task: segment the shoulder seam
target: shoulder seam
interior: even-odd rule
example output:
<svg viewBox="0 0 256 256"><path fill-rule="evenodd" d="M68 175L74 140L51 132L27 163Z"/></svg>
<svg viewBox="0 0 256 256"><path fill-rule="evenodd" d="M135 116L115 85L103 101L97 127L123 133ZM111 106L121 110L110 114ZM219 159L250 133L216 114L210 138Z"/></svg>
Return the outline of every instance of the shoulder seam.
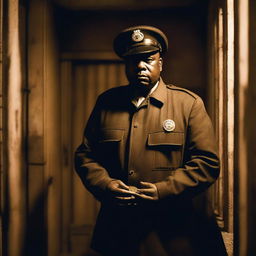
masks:
<svg viewBox="0 0 256 256"><path fill-rule="evenodd" d="M193 97L195 99L197 99L199 96L193 92L187 89L180 87L175 86L175 85L170 84L166 86L168 87L166 88L173 90L181 91L186 93Z"/></svg>

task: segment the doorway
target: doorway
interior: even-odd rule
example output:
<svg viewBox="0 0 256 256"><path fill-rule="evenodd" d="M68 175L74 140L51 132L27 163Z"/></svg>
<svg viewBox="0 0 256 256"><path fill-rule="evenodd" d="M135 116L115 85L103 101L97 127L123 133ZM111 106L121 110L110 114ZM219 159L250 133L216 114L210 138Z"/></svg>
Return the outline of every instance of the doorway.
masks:
<svg viewBox="0 0 256 256"><path fill-rule="evenodd" d="M200 95L205 101L207 106L208 97L207 76L207 8L207 4L143 11L87 11L75 11L59 10L57 17L60 45L61 71L60 69L62 97L62 146L65 161L62 170L62 229L62 237L63 251L80 254L89 252L89 244L99 205L85 189L73 170L73 153L81 141L84 127L98 95L105 90L111 87L127 84L122 61L115 56L112 49L112 41L116 34L125 27L140 24L148 24L161 28L167 35L170 43L169 52L164 58L164 65L163 78L166 83L170 82L176 85L190 89Z"/></svg>
<svg viewBox="0 0 256 256"><path fill-rule="evenodd" d="M97 98L101 93L110 88L120 85L126 85L127 81L125 76L124 65L121 61L111 60L98 60L84 61L70 60L61 62L62 104L62 146L64 150L65 159L71 159L63 162L62 171L62 201L63 223L63 232L62 237L66 250L79 255L83 253L89 253L90 242L99 207L99 203L93 197L84 187L78 177L73 171L73 161L71 160L76 149L82 141L82 136L85 125L94 106Z"/></svg>
<svg viewBox="0 0 256 256"><path fill-rule="evenodd" d="M98 209L98 205L89 193L84 189L73 170L73 154L75 149L81 141L83 131L86 121L99 93L110 87L126 84L122 61L115 56L112 49L112 40L119 31L126 27L139 24L146 24L158 27L167 34L170 44L169 51L164 60L164 67L163 78L166 83L170 83L190 89L200 95L204 100L213 119L219 114L213 111L220 107L213 104L219 92L211 89L216 87L215 81L208 81L210 73L214 77L219 76L209 64L218 59L215 55L210 55L214 43L209 41L212 35L208 35L208 24L211 32L217 13L216 8L211 22L208 16L211 7L208 1L193 1L186 5L159 6L149 9L135 9L125 10L124 5L120 5L118 10L100 8L92 9L76 9L67 7L63 8L60 1L56 1L51 17L47 9L39 21L53 19L57 29L55 34L50 22L42 25L47 33L35 33L39 41L45 42L43 46L34 43L34 37L31 36L30 54L32 60L29 67L31 80L30 112L35 114L28 117L30 128L36 125L36 139L30 133L31 142L35 141L36 151L41 156L36 156L29 171L30 178L28 184L30 194L33 189L43 185L48 178L53 178L53 183L49 185L50 194L47 195L47 203L42 205L47 213L39 221L46 219L48 248L48 255L56 255L60 250L63 255L75 253L81 255L85 253L89 246L89 242ZM223 177L213 190L211 196L216 212L223 224L222 212L218 210L223 208L223 192L219 188L223 187ZM31 31L38 31L38 24L30 22ZM39 48L40 58L32 54L35 47ZM31 16L36 20L36 11ZM40 104L41 110L35 109ZM219 129L217 121L215 129Z"/></svg>

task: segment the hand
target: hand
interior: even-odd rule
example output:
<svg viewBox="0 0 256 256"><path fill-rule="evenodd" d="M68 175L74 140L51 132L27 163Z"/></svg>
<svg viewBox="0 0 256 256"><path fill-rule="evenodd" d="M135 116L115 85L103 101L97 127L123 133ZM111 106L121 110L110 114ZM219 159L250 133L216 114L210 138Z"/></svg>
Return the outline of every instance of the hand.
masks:
<svg viewBox="0 0 256 256"><path fill-rule="evenodd" d="M140 182L141 186L141 188L137 190L136 196L142 199L155 201L159 199L159 197L156 185L152 183L146 182Z"/></svg>
<svg viewBox="0 0 256 256"><path fill-rule="evenodd" d="M113 180L108 184L107 189L110 195L110 199L112 199L116 204L121 205L127 205L133 203L135 200L135 196L134 196L136 193L132 191L129 190L129 187L120 180Z"/></svg>

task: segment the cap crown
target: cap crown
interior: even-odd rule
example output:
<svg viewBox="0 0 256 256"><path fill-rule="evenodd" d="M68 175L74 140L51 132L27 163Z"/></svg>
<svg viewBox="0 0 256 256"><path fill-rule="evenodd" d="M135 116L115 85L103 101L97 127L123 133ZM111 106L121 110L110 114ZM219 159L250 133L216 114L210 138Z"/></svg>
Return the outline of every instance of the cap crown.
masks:
<svg viewBox="0 0 256 256"><path fill-rule="evenodd" d="M146 53L154 52L159 51L162 55L167 51L168 47L168 40L164 33L160 29L150 26L133 26L135 27L130 27L120 32L114 40L113 46L114 50L119 57L124 58L127 56Z"/></svg>

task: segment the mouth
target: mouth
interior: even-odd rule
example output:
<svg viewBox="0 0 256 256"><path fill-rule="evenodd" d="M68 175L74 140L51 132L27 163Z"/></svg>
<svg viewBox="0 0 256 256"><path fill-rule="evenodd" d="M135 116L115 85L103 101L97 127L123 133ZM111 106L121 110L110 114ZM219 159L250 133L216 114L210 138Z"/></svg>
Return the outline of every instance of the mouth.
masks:
<svg viewBox="0 0 256 256"><path fill-rule="evenodd" d="M149 79L147 76L143 75L137 75L137 79L139 80L143 80L148 81Z"/></svg>
<svg viewBox="0 0 256 256"><path fill-rule="evenodd" d="M132 83L140 85L148 85L150 83L150 79L146 74L140 73L137 73L133 74L132 80L131 78Z"/></svg>

